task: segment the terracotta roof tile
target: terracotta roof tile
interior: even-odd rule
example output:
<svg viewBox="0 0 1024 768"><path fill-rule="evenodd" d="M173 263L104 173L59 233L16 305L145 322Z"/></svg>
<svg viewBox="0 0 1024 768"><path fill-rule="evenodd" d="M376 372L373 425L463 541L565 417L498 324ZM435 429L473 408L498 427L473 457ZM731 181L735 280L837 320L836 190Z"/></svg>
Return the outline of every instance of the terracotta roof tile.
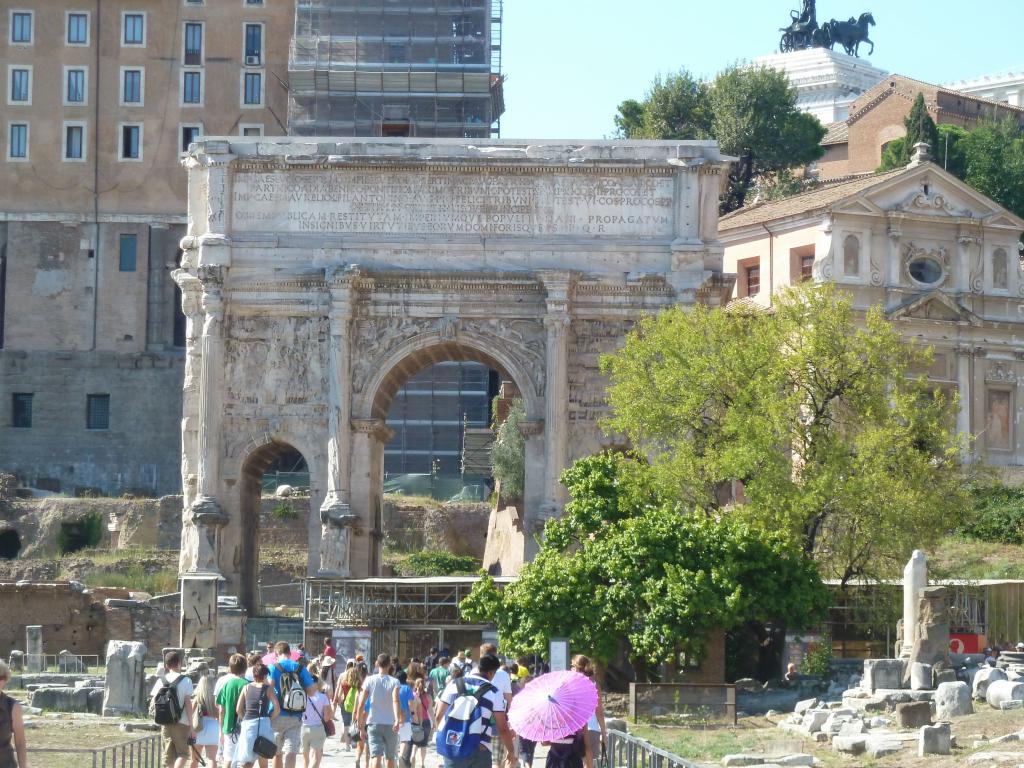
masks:
<svg viewBox="0 0 1024 768"><path fill-rule="evenodd" d="M720 230L724 231L768 222L801 214L806 214L825 209L849 196L856 194L886 180L907 172L908 168L901 168L891 172L863 177L835 184L826 185L782 200L757 203L741 208L720 218Z"/></svg>
<svg viewBox="0 0 1024 768"><path fill-rule="evenodd" d="M825 146L837 144L847 143L849 139L849 126L844 120L830 125L826 134L822 140L820 145Z"/></svg>

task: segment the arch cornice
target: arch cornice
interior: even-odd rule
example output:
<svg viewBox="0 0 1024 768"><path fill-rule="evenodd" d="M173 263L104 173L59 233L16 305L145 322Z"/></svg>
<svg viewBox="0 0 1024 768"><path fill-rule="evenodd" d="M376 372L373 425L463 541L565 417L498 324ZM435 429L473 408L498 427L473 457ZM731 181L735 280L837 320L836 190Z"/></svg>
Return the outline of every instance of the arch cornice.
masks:
<svg viewBox="0 0 1024 768"><path fill-rule="evenodd" d="M528 419L542 420L544 412L543 400L546 377L544 366L544 329L541 320L496 321L481 319L442 320L429 320L413 335L375 355L372 348L357 349L362 366L371 372L362 387L354 387L352 418L362 420L386 418L392 399L402 384L414 373L436 362L458 360L479 362L497 369L511 377L523 396ZM354 383L360 374L354 370Z"/></svg>

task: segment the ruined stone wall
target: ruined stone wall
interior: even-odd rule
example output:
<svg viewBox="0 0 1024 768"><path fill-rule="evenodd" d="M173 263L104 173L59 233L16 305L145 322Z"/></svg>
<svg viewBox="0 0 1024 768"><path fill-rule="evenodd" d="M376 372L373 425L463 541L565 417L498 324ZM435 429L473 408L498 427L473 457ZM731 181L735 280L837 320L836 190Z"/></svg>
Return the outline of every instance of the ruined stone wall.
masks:
<svg viewBox="0 0 1024 768"><path fill-rule="evenodd" d="M20 584L0 583L0 650L0 657L6 658L13 649L25 650L25 625L42 625L44 654L55 654L65 649L77 654L103 655L108 635L106 613L103 605L93 593L78 589L67 583L46 583Z"/></svg>
<svg viewBox="0 0 1024 768"><path fill-rule="evenodd" d="M448 551L460 555L467 555L479 559L484 557L490 506L485 503L446 504L438 507L427 507L416 505L409 505L390 500L384 502L384 530L388 545L402 551L415 551L424 549Z"/></svg>

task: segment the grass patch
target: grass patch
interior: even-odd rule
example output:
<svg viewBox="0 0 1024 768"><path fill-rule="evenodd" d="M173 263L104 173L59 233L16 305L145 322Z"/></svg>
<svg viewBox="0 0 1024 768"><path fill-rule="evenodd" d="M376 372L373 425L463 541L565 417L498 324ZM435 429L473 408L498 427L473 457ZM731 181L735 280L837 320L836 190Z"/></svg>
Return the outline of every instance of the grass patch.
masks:
<svg viewBox="0 0 1024 768"><path fill-rule="evenodd" d="M442 509L443 503L429 496L417 495L391 494L384 494L384 502L390 502L400 507L421 507L431 509Z"/></svg>
<svg viewBox="0 0 1024 768"><path fill-rule="evenodd" d="M125 743L150 734L146 733L121 733L116 724L102 724L83 722L65 718L37 717L27 723L26 738L29 749L29 760L33 768L65 768L72 765L92 765L92 757L86 754L66 752L48 753L33 752L34 749L74 749L107 747Z"/></svg>
<svg viewBox="0 0 1024 768"><path fill-rule="evenodd" d="M409 553L386 550L384 556L384 563L394 568L396 575L403 577L419 577L461 575L476 575L481 567L481 561L469 556L457 555L444 551L427 550Z"/></svg>
<svg viewBox="0 0 1024 768"><path fill-rule="evenodd" d="M630 734L642 738L663 749L687 760L718 762L726 755L758 750L765 741L765 732L751 728L746 728L742 725L735 727L701 728L677 728L663 727L659 728L630 724Z"/></svg>
<svg viewBox="0 0 1024 768"><path fill-rule="evenodd" d="M942 540L929 557L929 564L935 578L945 577L971 580L990 579L1024 579L1024 546L981 541L959 536L948 536Z"/></svg>
<svg viewBox="0 0 1024 768"><path fill-rule="evenodd" d="M133 564L126 568L118 571L97 571L83 575L84 583L91 587L117 587L146 592L153 595L174 593L178 590L178 574L176 569L167 569L154 572L148 572L139 564Z"/></svg>

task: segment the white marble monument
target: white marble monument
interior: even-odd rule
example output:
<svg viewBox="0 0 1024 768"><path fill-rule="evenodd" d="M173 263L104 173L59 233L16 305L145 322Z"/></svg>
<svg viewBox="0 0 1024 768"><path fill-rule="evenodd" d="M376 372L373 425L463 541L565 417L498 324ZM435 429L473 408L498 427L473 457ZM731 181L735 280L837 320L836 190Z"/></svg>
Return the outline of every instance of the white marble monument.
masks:
<svg viewBox="0 0 1024 768"><path fill-rule="evenodd" d="M928 579L927 562L924 553L915 549L904 570L903 589L903 637L900 658L909 658L917 638L920 620L920 601L922 590L928 586Z"/></svg>
<svg viewBox="0 0 1024 768"><path fill-rule="evenodd" d="M182 291L187 330L182 467L185 502L181 565L185 594L204 594L187 583L213 576L251 608L255 593L260 476L285 447L301 451L310 469L312 509L309 532L309 574L327 577L366 577L380 573L383 449L391 434L385 422L392 399L405 381L418 370L442 360L473 360L486 364L517 385L526 406L526 490L518 562L531 558L534 538L548 517L559 514L566 497L558 475L572 460L610 445L597 423L606 412L599 356L618 347L639 315L675 304L722 304L731 293L732 279L722 273L722 248L717 238L718 201L728 161L711 142L559 142L362 139L227 138L202 140L189 153L189 227L175 279ZM207 648L209 605L193 606L183 599L183 627L191 641Z"/></svg>

